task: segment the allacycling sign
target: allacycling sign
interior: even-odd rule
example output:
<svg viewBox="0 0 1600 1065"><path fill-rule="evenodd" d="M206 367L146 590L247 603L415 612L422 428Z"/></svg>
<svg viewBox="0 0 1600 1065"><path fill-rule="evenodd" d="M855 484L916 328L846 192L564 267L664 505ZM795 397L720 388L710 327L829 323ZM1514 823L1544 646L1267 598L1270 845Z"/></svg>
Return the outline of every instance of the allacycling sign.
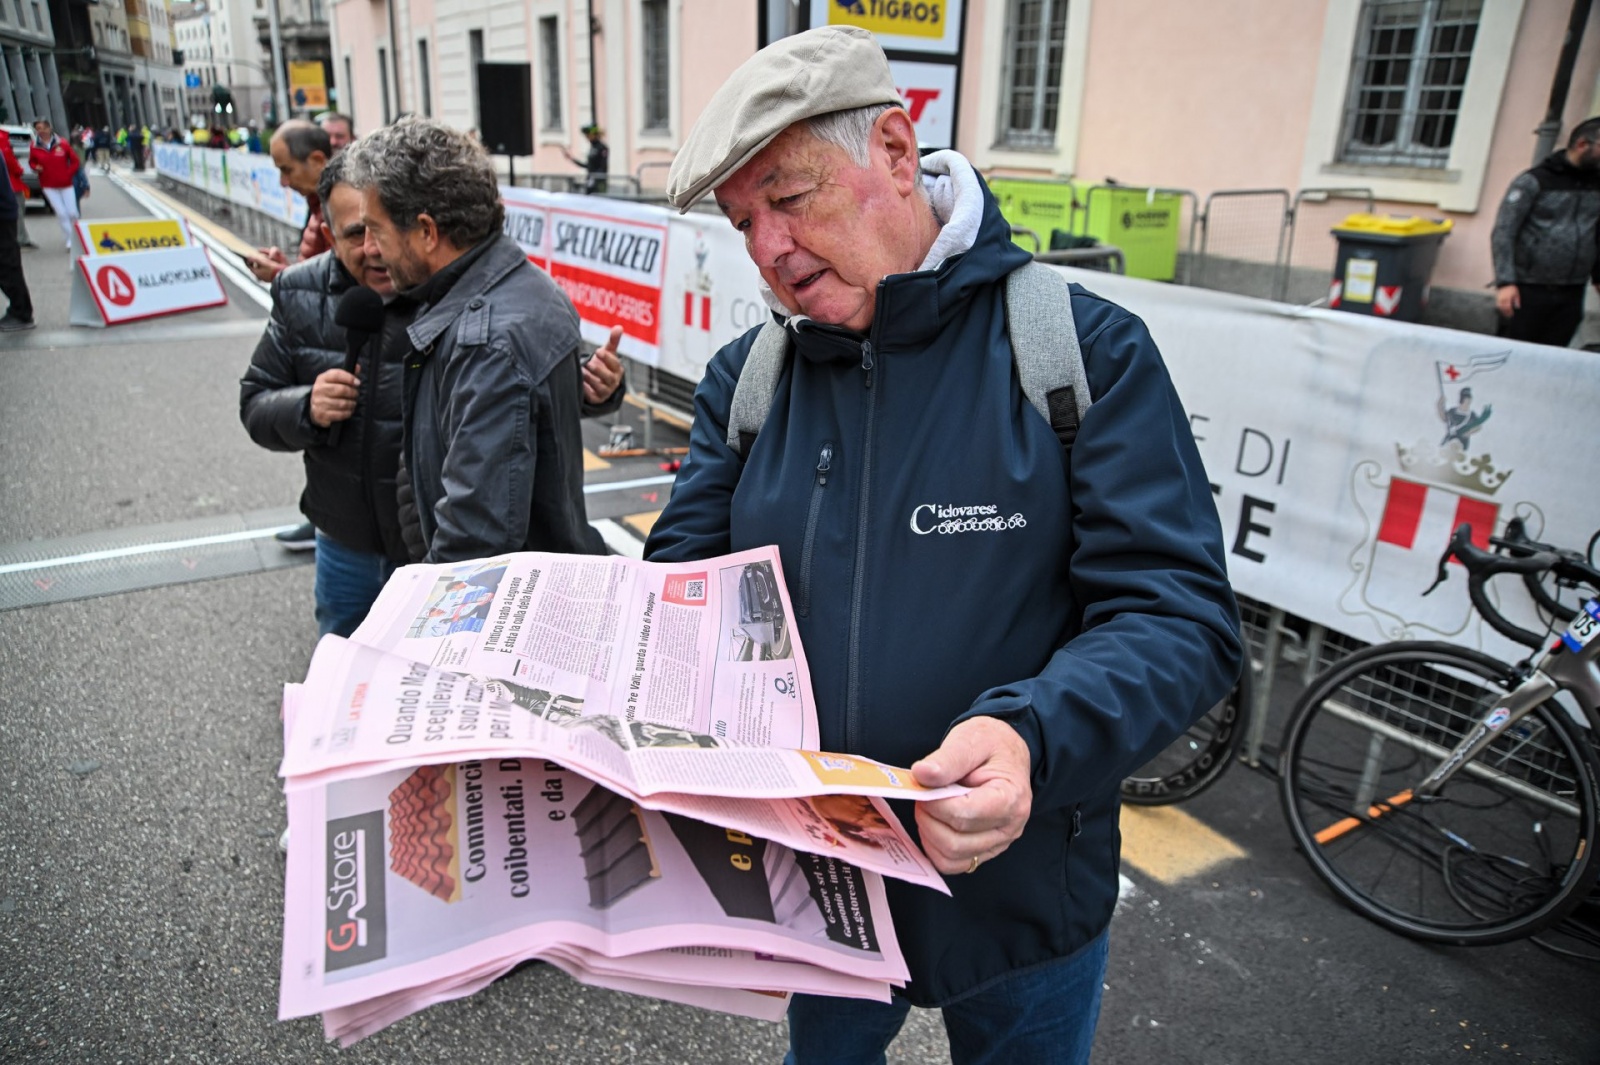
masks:
<svg viewBox="0 0 1600 1065"><path fill-rule="evenodd" d="M71 320L74 325L101 327L227 303L227 298L205 248L192 246L152 251L86 256L77 260L72 293Z"/></svg>

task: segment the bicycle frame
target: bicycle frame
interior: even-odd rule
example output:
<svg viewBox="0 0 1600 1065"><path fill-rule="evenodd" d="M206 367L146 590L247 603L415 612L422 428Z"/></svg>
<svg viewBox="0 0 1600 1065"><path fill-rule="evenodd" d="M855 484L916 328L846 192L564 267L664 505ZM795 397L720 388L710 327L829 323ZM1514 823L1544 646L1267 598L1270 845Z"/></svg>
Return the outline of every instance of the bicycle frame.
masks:
<svg viewBox="0 0 1600 1065"><path fill-rule="evenodd" d="M1596 719L1600 714L1600 638L1596 638L1576 652L1571 652L1563 642L1556 642L1534 665L1531 675L1496 704L1432 772L1412 789L1412 798L1434 796L1468 762L1475 758L1502 732L1561 690L1567 690L1578 698L1592 728L1597 727Z"/></svg>

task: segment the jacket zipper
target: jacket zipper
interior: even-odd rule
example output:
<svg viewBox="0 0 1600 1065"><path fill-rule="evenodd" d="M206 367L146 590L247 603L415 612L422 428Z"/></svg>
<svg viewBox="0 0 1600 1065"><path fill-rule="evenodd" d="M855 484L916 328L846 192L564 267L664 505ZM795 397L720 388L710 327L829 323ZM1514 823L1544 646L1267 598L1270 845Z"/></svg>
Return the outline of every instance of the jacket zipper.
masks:
<svg viewBox="0 0 1600 1065"><path fill-rule="evenodd" d="M860 688L862 606L866 580L867 541L872 462L872 451L876 404L876 394L873 390L875 362L872 342L868 339L861 342L862 359L861 364L867 396L866 418L863 431L860 498L856 539L856 554L853 577L847 668L847 696L845 714L845 750L855 752L861 749ZM882 286L880 282L878 308L883 309Z"/></svg>
<svg viewBox="0 0 1600 1065"><path fill-rule="evenodd" d="M804 535L800 574L799 600L796 610L801 617L809 616L809 590L814 541L824 490L827 484L834 448L831 441L823 444L820 450Z"/></svg>

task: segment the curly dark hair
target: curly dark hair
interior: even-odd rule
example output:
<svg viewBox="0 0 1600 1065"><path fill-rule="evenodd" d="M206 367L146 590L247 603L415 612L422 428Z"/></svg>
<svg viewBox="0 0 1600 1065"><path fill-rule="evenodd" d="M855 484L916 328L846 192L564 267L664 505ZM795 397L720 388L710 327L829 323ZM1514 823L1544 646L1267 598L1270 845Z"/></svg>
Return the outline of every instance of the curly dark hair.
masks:
<svg viewBox="0 0 1600 1065"><path fill-rule="evenodd" d="M469 248L502 229L504 214L494 168L482 145L463 132L428 118L408 117L367 135L347 148L346 180L355 188L375 190L381 204L399 229L412 230L421 214L432 218L443 237L460 250Z"/></svg>

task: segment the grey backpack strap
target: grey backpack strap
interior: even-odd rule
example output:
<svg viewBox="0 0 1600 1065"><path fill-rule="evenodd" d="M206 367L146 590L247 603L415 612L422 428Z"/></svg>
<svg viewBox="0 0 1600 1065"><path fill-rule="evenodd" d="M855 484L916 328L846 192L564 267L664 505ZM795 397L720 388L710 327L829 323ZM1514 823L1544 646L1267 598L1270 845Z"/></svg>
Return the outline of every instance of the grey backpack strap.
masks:
<svg viewBox="0 0 1600 1065"><path fill-rule="evenodd" d="M1080 423L1092 402L1071 307L1071 295L1067 279L1044 263L1032 262L1007 275L1005 292L1006 314L1014 361L1022 390L1032 406L1049 422L1065 451L1070 451Z"/></svg>
<svg viewBox="0 0 1600 1065"><path fill-rule="evenodd" d="M748 450L767 418L787 356L788 338L786 328L770 320L761 327L737 381L729 412L727 443L742 459L748 457Z"/></svg>

